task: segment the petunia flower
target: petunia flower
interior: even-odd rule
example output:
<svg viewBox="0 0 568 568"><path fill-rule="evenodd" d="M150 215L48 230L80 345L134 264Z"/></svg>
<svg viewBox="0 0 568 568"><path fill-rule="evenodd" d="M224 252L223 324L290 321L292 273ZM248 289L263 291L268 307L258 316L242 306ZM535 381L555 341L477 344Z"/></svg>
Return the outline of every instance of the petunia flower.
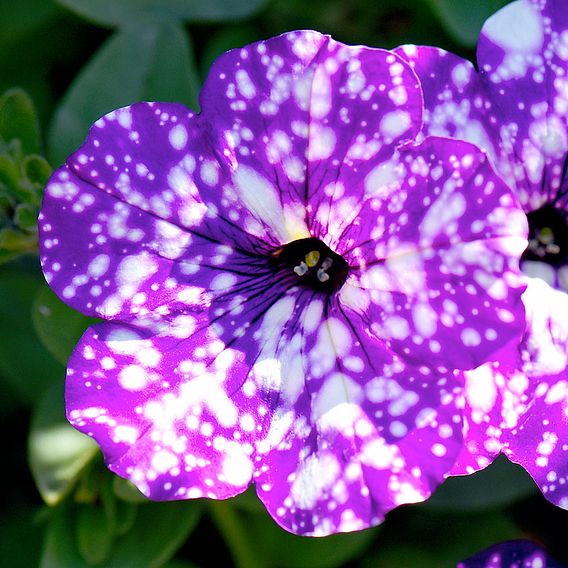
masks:
<svg viewBox="0 0 568 568"><path fill-rule="evenodd" d="M409 46L400 47L397 52L411 62L422 83L425 103L423 134L448 136L473 142L485 150L502 178L513 188L527 216L529 225L529 245L522 255L521 266L528 279L528 288L523 298L527 311L527 328L520 347L512 343L492 362L466 375L466 448L452 473L470 473L487 465L500 451L526 468L550 502L568 509L568 445L566 441L568 417L568 15L565 2L558 0L519 0L508 5L488 20L482 30L477 53L479 71L469 62L437 48Z"/></svg>
<svg viewBox="0 0 568 568"><path fill-rule="evenodd" d="M534 543L528 540L517 540L513 541L508 541L497 544L457 564L457 568L565 568L565 566L552 559L545 551Z"/></svg>
<svg viewBox="0 0 568 568"><path fill-rule="evenodd" d="M73 426L98 440L109 468L137 485L150 499L227 498L243 492L252 481L271 516L286 529L299 534L322 535L376 525L396 505L424 500L443 479L458 456L462 441L462 378L453 369L471 369L490 359L503 341L517 339L525 324L517 259L526 247L526 222L509 189L495 174L484 155L470 143L431 138L416 146L412 141L421 128L422 98L417 78L403 59L385 50L346 46L314 32L293 32L226 53L216 61L202 90L199 115L176 103L140 103L110 113L96 122L84 143L50 179L40 215L41 261L47 281L65 302L84 313L107 320L88 329L69 360L66 393L67 416Z"/></svg>

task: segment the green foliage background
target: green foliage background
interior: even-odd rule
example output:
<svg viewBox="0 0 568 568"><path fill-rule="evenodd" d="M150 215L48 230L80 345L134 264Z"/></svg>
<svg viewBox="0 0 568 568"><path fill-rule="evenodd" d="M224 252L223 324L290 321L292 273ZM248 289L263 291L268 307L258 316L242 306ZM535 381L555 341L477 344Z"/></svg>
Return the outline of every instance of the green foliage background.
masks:
<svg viewBox="0 0 568 568"><path fill-rule="evenodd" d="M149 503L134 487L104 469L97 445L65 423L63 393L66 359L90 320L63 305L45 284L38 264L36 219L48 174L83 140L91 123L109 110L140 100L180 101L196 109L197 93L211 63L222 51L293 29L314 28L346 43L390 48L403 43L438 45L474 60L474 49L483 20L503 5L505 0L311 0L19 0L0 0L0 275L0 417L4 454L0 523L0 565L13 568L82 568L92 566L119 568L176 568L234 566L241 568L330 568L342 566L368 568L441 568L455 566L456 562L494 543L524 536L540 541L558 559L568 562L564 538L568 513L546 503L525 471L502 458L485 471L470 477L449 479L428 502L393 511L382 526L368 531L319 539L301 538L285 533L274 524L252 491L227 502Z"/></svg>

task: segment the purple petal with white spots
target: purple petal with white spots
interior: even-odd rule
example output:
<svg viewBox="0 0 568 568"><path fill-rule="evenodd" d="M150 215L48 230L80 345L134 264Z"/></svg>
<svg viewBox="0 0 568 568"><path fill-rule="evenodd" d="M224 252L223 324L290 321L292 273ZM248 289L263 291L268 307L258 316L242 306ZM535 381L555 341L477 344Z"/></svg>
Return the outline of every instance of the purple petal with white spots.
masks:
<svg viewBox="0 0 568 568"><path fill-rule="evenodd" d="M136 483L147 496L160 500L200 497L223 498L242 492L252 480L268 510L282 526L296 533L321 535L376 525L396 505L425 499L449 472L461 447L461 376L447 369L477 366L496 350L495 337L512 337L523 319L522 289L514 266L524 246L524 219L481 155L472 145L431 138L418 147L410 143L420 127L421 95L414 74L401 58L383 50L345 46L314 32L294 32L223 55L213 67L203 91L200 116L172 103L142 103L112 112L95 123L85 143L49 181L40 217L41 263L50 285L70 306L108 321L87 331L70 359L66 393L68 418L74 426L98 440L109 468Z"/></svg>
<svg viewBox="0 0 568 568"><path fill-rule="evenodd" d="M470 472L485 466L501 451L526 468L550 501L566 508L566 446L561 442L566 436L566 400L567 354L566 305L568 301L568 104L568 16L563 2L556 0L519 0L510 4L489 19L483 27L478 47L478 72L465 60L434 48L407 46L397 49L398 53L410 62L421 81L425 104L423 134L443 134L472 141L486 151L499 173L514 190L529 219L529 245L522 255L521 268L530 277L538 278L540 283L531 282L523 298L528 320L525 336L518 349L513 343L497 354L494 362L466 375L465 449L452 472L458 473Z"/></svg>
<svg viewBox="0 0 568 568"><path fill-rule="evenodd" d="M515 190L518 198L527 211L537 209L553 197L565 180L564 162L568 151L568 134L566 74L568 56L568 18L562 0L519 0L510 4L491 17L483 27L477 51L479 73L469 61L439 49L429 47L403 46L395 51L410 62L421 81L425 100L424 134L446 135L470 141L487 151L500 173Z"/></svg>
<svg viewBox="0 0 568 568"><path fill-rule="evenodd" d="M202 114L210 120L211 135L217 146L224 148L223 156L235 171L235 182L241 197L266 218L275 218L266 203L280 200L288 218L297 220L290 228L290 237L305 231L304 218L308 218L310 235L320 238L330 232L328 223L343 221L363 197L363 179L371 168L390 157L399 143L415 138L420 126L422 102L415 76L399 57L385 50L346 46L314 32L293 33L226 53L214 63L201 95ZM329 221L331 208L335 218ZM278 197L274 192L273 186L278 188Z"/></svg>
<svg viewBox="0 0 568 568"><path fill-rule="evenodd" d="M359 320L350 321L343 317L331 317L319 324L317 333L309 334L309 315L304 322L306 356L302 376L305 387L292 390L284 381L278 410L265 439L257 447L266 454L256 482L258 494L279 524L290 531L319 536L335 532L357 530L381 522L387 512L398 505L425 500L443 479L461 447L461 382L451 375L441 376L427 368L412 368L387 352L380 341L362 331ZM313 302L306 313L312 315L315 309ZM301 343L296 335L289 344Z"/></svg>
<svg viewBox="0 0 568 568"><path fill-rule="evenodd" d="M526 540L516 540L503 542L492 546L485 550L459 563L456 568L566 568L565 565L561 564L554 560L541 548L533 542Z"/></svg>
<svg viewBox="0 0 568 568"><path fill-rule="evenodd" d="M523 309L519 297L525 285L518 282L518 264L516 258L526 247L526 240L519 236L526 228L526 221L505 184L498 178L481 152L471 144L429 136L420 146L407 146L400 151L397 161L387 166L381 164L368 175L365 186L367 198L353 224L344 231L337 247L355 268L341 293L341 299L347 307L364 313L371 330L401 356L408 360L461 369L476 367L498 349L502 341L520 334L524 326ZM350 288L356 290L355 299L351 299Z"/></svg>
<svg viewBox="0 0 568 568"><path fill-rule="evenodd" d="M523 298L527 306L527 328L519 350L514 343L503 349L495 362L486 364L473 371L466 372L465 440L464 449L452 470L453 474L471 473L488 465L497 454L502 452L512 461L520 464L527 470L550 502L568 509L568 446L565 442L564 427L568 418L568 295L551 289L539 279L531 279Z"/></svg>
<svg viewBox="0 0 568 568"><path fill-rule="evenodd" d="M254 442L263 432L267 414L272 404L268 390L265 398L256 395L254 386L245 382L251 365L243 356L243 350L228 347L216 334L206 317L185 315L172 322L147 323L143 326L108 323L93 326L84 335L69 362L66 395L68 417L73 426L98 440L110 470L130 479L148 496L156 500L165 500L200 497L225 498L241 493L250 483L253 474Z"/></svg>

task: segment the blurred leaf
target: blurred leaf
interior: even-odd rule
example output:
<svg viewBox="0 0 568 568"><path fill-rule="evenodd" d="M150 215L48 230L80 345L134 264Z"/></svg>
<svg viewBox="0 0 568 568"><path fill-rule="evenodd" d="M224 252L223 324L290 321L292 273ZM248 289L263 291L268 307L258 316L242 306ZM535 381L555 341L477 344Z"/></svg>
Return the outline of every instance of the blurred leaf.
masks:
<svg viewBox="0 0 568 568"><path fill-rule="evenodd" d="M278 526L265 513L261 515L243 515L246 520L247 532L255 546L255 553L264 560L266 565L281 568L332 568L343 565L361 554L377 536L378 528L345 534L340 534L319 538L309 538L297 536L287 532Z"/></svg>
<svg viewBox="0 0 568 568"><path fill-rule="evenodd" d="M470 0L429 0L433 9L448 32L457 42L466 47L475 47L478 39L481 28L486 19L505 5L509 3L509 0L477 0L473 2Z"/></svg>
<svg viewBox="0 0 568 568"><path fill-rule="evenodd" d="M142 100L175 101L191 106L196 104L198 85L192 51L187 34L181 26L172 23L158 22L129 26L113 35L94 56L76 78L57 109L49 133L49 144L52 163L61 164L70 152L77 148L83 141L91 124L101 116L117 108Z"/></svg>
<svg viewBox="0 0 568 568"><path fill-rule="evenodd" d="M40 493L45 501L51 505L57 504L70 490L85 467L94 457L98 451L98 446L92 439L74 429L66 420L65 416L63 383L54 386L48 391L35 410L32 420L29 441L29 455L30 467Z"/></svg>
<svg viewBox="0 0 568 568"><path fill-rule="evenodd" d="M38 340L30 317L33 299L42 283L41 276L35 277L5 267L0 269L0 334L0 373L24 402L31 405L40 398L45 389L56 382L62 383L66 371L49 353Z"/></svg>
<svg viewBox="0 0 568 568"><path fill-rule="evenodd" d="M232 506L245 512L261 515L266 515L266 510L263 504L258 497L254 486L252 484L247 490L230 500Z"/></svg>
<svg viewBox="0 0 568 568"><path fill-rule="evenodd" d="M21 188L20 183L20 174L17 163L13 157L7 154L0 154L0 188L2 184L7 188L10 195L21 200L26 200L29 196L29 192Z"/></svg>
<svg viewBox="0 0 568 568"><path fill-rule="evenodd" d="M118 476L113 476L113 481L112 485L115 495L122 500L134 504L147 503L148 499L143 495L133 483L125 479Z"/></svg>
<svg viewBox="0 0 568 568"><path fill-rule="evenodd" d="M52 169L46 159L38 155L35 154L26 156L22 164L23 172L29 182L33 184L37 184L43 187L47 182L52 172Z"/></svg>
<svg viewBox="0 0 568 568"><path fill-rule="evenodd" d="M267 0L122 0L57 0L58 3L86 18L100 24L112 26L121 26L129 23L135 18L139 20L161 20L206 21L232 21L250 16L265 4Z"/></svg>
<svg viewBox="0 0 568 568"><path fill-rule="evenodd" d="M113 528L116 535L123 535L130 531L136 519L138 511L137 505L119 500L116 502L115 519Z"/></svg>
<svg viewBox="0 0 568 568"><path fill-rule="evenodd" d="M127 533L132 526L135 520L137 512L137 507L134 503L127 502L118 498L114 490L114 480L118 477L107 470L101 490L101 497L108 523L109 530L115 535L119 535Z"/></svg>
<svg viewBox="0 0 568 568"><path fill-rule="evenodd" d="M196 502L180 501L182 502L150 503L138 507L135 521L130 531L123 536L117 538L112 556L105 564L105 568L129 568L133 566L140 568L157 568L171 558L197 525L201 510L200 504Z"/></svg>
<svg viewBox="0 0 568 568"><path fill-rule="evenodd" d="M38 211L36 207L27 203L22 203L16 206L13 220L19 228L34 232L37 224L37 219ZM36 248L37 244L37 236L33 235L33 248Z"/></svg>
<svg viewBox="0 0 568 568"><path fill-rule="evenodd" d="M104 562L104 568L159 568L171 558L196 526L200 516L200 505L195 502L183 502L153 503L138 507L135 521L127 533L114 539L111 552ZM67 504L59 507L55 510L49 524L40 568L85 568L87 564L80 554L75 538L79 507Z"/></svg>
<svg viewBox="0 0 568 568"><path fill-rule="evenodd" d="M33 103L27 94L22 89L10 89L0 97L0 137L6 142L15 139L20 139L23 150L27 154L39 152L40 144L39 124Z"/></svg>
<svg viewBox="0 0 568 568"><path fill-rule="evenodd" d="M69 357L84 331L97 320L88 317L67 306L57 296L48 286L44 285L38 290L33 305L32 317L36 332L43 344L62 364L66 365Z"/></svg>
<svg viewBox="0 0 568 568"><path fill-rule="evenodd" d="M450 477L438 488L431 498L424 503L422 507L426 509L466 510L471 511L493 508L502 508L531 495L540 493L537 486L529 475L521 466L511 463L505 456L501 455L489 466L483 470L471 475Z"/></svg>
<svg viewBox="0 0 568 568"><path fill-rule="evenodd" d="M241 24L239 25L225 26L217 33L210 38L205 45L203 53L200 60L200 66L201 76L205 79L213 62L222 54L228 50L240 47L258 40L258 30L252 25Z"/></svg>
<svg viewBox="0 0 568 568"><path fill-rule="evenodd" d="M85 568L88 566L80 554L76 544L75 535L75 531L76 521L74 512L69 506L61 506L54 510L47 529L41 561L40 568Z"/></svg>
<svg viewBox="0 0 568 568"><path fill-rule="evenodd" d="M37 234L27 234L10 227L0 229L0 250L4 250L10 252L19 253L30 252L37 249Z"/></svg>
<svg viewBox="0 0 568 568"><path fill-rule="evenodd" d="M105 512L101 507L84 505L79 508L77 519L76 530L78 547L81 554L88 564L94 565L101 564L108 560L111 553L113 541L113 536L108 526L108 521Z"/></svg>
<svg viewBox="0 0 568 568"><path fill-rule="evenodd" d="M32 35L40 27L54 18L54 17L60 9L52 0L20 0L16 3L11 0L0 0L0 12L2 15L2 33L0 36L0 45L12 44L18 41L23 37Z"/></svg>
<svg viewBox="0 0 568 568"><path fill-rule="evenodd" d="M37 511L24 507L12 508L4 508L0 516L0 558L3 566L10 568L29 568L38 565L43 537L43 531L36 519Z"/></svg>
<svg viewBox="0 0 568 568"><path fill-rule="evenodd" d="M196 564L183 560L174 559L161 566L163 567L160 568L198 568Z"/></svg>
<svg viewBox="0 0 568 568"><path fill-rule="evenodd" d="M422 568L454 568L459 561L496 542L519 538L521 531L505 514L498 512L486 514L477 514L471 513L463 515L422 511L422 505L404 511L397 511L401 523L387 523L372 552L366 554L364 568L399 568L403 567Z"/></svg>

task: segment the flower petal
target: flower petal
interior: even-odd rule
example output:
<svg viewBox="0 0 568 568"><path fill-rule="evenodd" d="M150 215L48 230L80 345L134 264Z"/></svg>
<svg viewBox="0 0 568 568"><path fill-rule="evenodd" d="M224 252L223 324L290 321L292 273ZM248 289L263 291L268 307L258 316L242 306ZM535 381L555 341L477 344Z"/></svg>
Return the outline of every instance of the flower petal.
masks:
<svg viewBox="0 0 568 568"><path fill-rule="evenodd" d="M549 557L547 553L533 542L526 540L518 540L504 542L494 545L472 556L458 564L456 568L511 568L515 567L532 568L565 568L565 567Z"/></svg>
<svg viewBox="0 0 568 568"><path fill-rule="evenodd" d="M202 115L210 124L218 146L225 148L223 155L234 168L237 192L248 196L250 184L258 185L252 207L275 224L286 225L287 241L305 236L303 221L307 213L312 236L321 237L328 234L329 217L343 210L352 209L362 192L362 181L367 171L369 158L386 159L391 155L397 143L414 137L420 128L421 100L417 81L409 67L397 56L385 50L347 46L314 32L293 32L223 54L213 66L202 92Z"/></svg>
<svg viewBox="0 0 568 568"><path fill-rule="evenodd" d="M112 112L99 119L92 127L84 144L68 160L68 165L82 180L132 206L145 211L158 218L170 221L181 229L202 234L214 240L229 241L251 250L260 239L277 244L281 241L275 227L261 217L246 199L240 199L236 192L232 166L223 159L223 147L213 147L208 123L182 105L171 103L139 103Z"/></svg>
<svg viewBox="0 0 568 568"><path fill-rule="evenodd" d="M154 213L120 200L115 195L102 191L79 179L66 165L53 175L47 187L39 220L41 261L46 278L56 293L68 304L88 315L113 319L145 316L155 311L161 315L195 306L203 308L209 305L212 298L233 290L236 295L245 290L255 275L262 281L271 274L266 266L259 267L258 259L264 245L257 243L255 252L250 241L248 250L240 248L238 238L234 242L224 237L221 228L217 239L193 232L172 222L161 219ZM241 236L241 243L248 238Z"/></svg>
<svg viewBox="0 0 568 568"><path fill-rule="evenodd" d="M221 341L206 317L182 315L165 324L130 325L106 323L90 327L76 348L69 363L66 397L68 419L78 429L95 438L101 447L106 463L111 470L135 483L144 494L156 501L199 497L226 498L241 492L251 483L254 467L254 441L265 429L265 418L272 403L269 389L256 397L256 386L247 378L255 352L250 341L248 351L231 347Z"/></svg>
<svg viewBox="0 0 568 568"><path fill-rule="evenodd" d="M503 147L499 126L504 123L490 103L483 76L478 73L471 62L440 48L425 46L405 45L393 50L407 61L420 79L424 101L424 112L422 134L426 136L442 136L471 142L484 150L490 157L494 164L499 164L499 171L504 175L509 166L508 154Z"/></svg>
<svg viewBox="0 0 568 568"><path fill-rule="evenodd" d="M515 165L514 174L521 203L531 209L536 209L556 192L563 179L563 166L568 150L568 102L566 73L568 54L568 19L564 4L555 0L541 2L523 0L510 4L492 16L483 26L478 46L479 67L484 76L487 95L500 119L503 138L507 140L510 159ZM510 99L514 92L514 102Z"/></svg>
<svg viewBox="0 0 568 568"><path fill-rule="evenodd" d="M477 52L479 74L468 61L438 49L427 47L403 46L395 51L410 61L422 84L425 103L424 133L450 136L471 141L487 152L501 175L516 191L516 195L527 211L537 209L555 194L563 180L565 158L568 151L568 85L566 77L566 62L568 58L568 21L563 4L555 0L544 1L521 0L511 3L489 18L482 29Z"/></svg>
<svg viewBox="0 0 568 568"><path fill-rule="evenodd" d="M548 500L568 510L568 447L564 442L568 411L568 295L552 289L539 279L531 279L523 298L527 308L527 331L519 349L515 344L511 345L498 354L496 361L466 373L465 448L452 470L452 474L471 473L486 466L500 452L506 453L510 460L523 466L532 476Z"/></svg>
<svg viewBox="0 0 568 568"><path fill-rule="evenodd" d="M524 326L521 296L524 286L518 276L518 258L526 246L526 218L517 207L510 191L492 170L484 154L469 143L430 137L419 146L401 148L398 178L390 187L370 175L367 182L369 192L374 191L358 221L346 230L342 242L351 248L345 255L352 269L352 276L340 294L342 303L352 310L364 313L368 329L382 339L405 360L460 369L473 368L487 360L499 347L501 342L520 334Z"/></svg>
<svg viewBox="0 0 568 568"><path fill-rule="evenodd" d="M359 333L357 323L351 323L344 317L325 317L311 334L310 326L322 311L313 303L305 312L300 339L305 341L304 389L298 390L282 385L278 409L274 415L265 438L259 441L256 449L263 454L261 470L256 480L257 492L271 514L281 526L295 533L321 536L332 533L356 530L380 523L387 512L400 504L425 500L444 478L461 446L461 412L458 407L460 384L453 376L433 376L429 369L407 367L397 357L393 358L374 337ZM281 360L288 361L301 355L286 350L280 354ZM297 380L292 374L283 375L283 382ZM302 342L294 336L288 345Z"/></svg>

